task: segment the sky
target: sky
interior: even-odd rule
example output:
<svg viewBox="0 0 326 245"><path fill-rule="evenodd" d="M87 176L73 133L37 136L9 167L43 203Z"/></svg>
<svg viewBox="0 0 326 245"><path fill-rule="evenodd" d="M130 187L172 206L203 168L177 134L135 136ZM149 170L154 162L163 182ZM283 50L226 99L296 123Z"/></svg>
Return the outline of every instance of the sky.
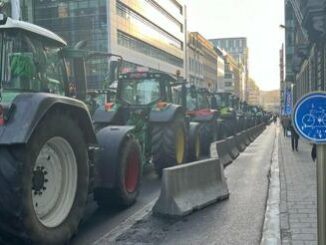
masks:
<svg viewBox="0 0 326 245"><path fill-rule="evenodd" d="M270 90L279 89L280 81L279 56L279 50L281 49L284 38L284 30L279 27L280 24L284 24L284 0L189 0L185 0L187 8L188 24L188 31L196 31L203 35L206 39L216 38L239 37L247 37L248 41L249 55L249 76L254 79L261 90Z"/></svg>

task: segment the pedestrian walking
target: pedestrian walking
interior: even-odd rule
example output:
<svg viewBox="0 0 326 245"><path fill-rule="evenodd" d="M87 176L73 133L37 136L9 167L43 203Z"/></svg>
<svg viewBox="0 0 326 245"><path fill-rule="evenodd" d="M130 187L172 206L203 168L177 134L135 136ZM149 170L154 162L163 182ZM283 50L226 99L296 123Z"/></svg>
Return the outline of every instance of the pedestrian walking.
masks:
<svg viewBox="0 0 326 245"><path fill-rule="evenodd" d="M281 124L282 124L283 132L284 137L288 136L287 135L289 120L287 117L282 117Z"/></svg>
<svg viewBox="0 0 326 245"><path fill-rule="evenodd" d="M316 148L316 144L313 144L311 154L312 160L315 162L317 155Z"/></svg>
<svg viewBox="0 0 326 245"><path fill-rule="evenodd" d="M291 141L292 151L296 150L298 153L298 144L299 136L295 130L292 124L291 120L289 121L289 125L288 127L291 133Z"/></svg>

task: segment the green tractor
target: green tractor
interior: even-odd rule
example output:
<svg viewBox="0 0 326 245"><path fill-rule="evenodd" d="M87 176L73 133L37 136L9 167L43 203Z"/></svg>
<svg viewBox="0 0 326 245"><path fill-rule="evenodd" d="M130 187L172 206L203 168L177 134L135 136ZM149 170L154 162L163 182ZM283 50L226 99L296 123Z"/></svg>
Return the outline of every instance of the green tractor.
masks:
<svg viewBox="0 0 326 245"><path fill-rule="evenodd" d="M230 93L223 92L219 92L217 93L213 93L213 95L215 99L215 107L212 102L212 106L214 110L215 109L219 111L219 116L218 120L220 127L220 133L219 138L225 138L229 136L231 136L235 134L239 131L238 128L239 123L238 125L237 109L236 111L237 104L236 97L234 96Z"/></svg>
<svg viewBox="0 0 326 245"><path fill-rule="evenodd" d="M97 202L101 207L106 207L113 202L118 205L129 206L135 202L139 191L139 183L141 168L141 150L138 142L132 134L134 127L130 126L98 127L95 131L89 109L85 103L87 99L85 92L86 77L85 65L79 57L73 57L73 75L74 81L70 80L65 52L66 42L60 37L48 30L32 24L7 18L4 14L0 14L0 47L1 51L0 68L0 174L0 232L9 236L11 243L22 244L65 244L77 231L80 221L82 220L89 194L94 193ZM76 83L76 87L70 85Z"/></svg>
<svg viewBox="0 0 326 245"><path fill-rule="evenodd" d="M162 72L154 72L142 71L140 72L131 72L119 75L116 93L116 98L114 102L109 102L95 111L93 118L95 125L130 125L134 126L133 133L139 141L142 148L144 164L153 163L156 173L161 177L163 168L184 163L188 160L196 160L200 157L198 124L189 124L185 114L184 108L180 105L173 103L172 96L172 87L177 85L177 81L174 77Z"/></svg>
<svg viewBox="0 0 326 245"><path fill-rule="evenodd" d="M193 85L186 83L175 88L174 89L174 96L176 103L181 104L186 108L188 117L191 122L196 122L200 124L200 139L201 153L207 156L210 152L210 144L218 139L218 111L211 109L210 102L211 96L208 90L204 88L197 88Z"/></svg>

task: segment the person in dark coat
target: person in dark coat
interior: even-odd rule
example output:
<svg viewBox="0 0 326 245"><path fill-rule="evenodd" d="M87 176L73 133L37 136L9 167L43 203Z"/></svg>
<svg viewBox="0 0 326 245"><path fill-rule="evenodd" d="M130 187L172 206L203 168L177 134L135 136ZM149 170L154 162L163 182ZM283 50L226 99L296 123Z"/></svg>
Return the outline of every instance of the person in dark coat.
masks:
<svg viewBox="0 0 326 245"><path fill-rule="evenodd" d="M283 134L285 138L287 136L287 132L288 128L289 120L288 118L284 116L284 118L283 116L281 122L283 129Z"/></svg>
<svg viewBox="0 0 326 245"><path fill-rule="evenodd" d="M298 150L298 144L299 136L295 130L292 124L292 121L290 121L288 127L291 132L291 141L292 151L296 150L297 152Z"/></svg>

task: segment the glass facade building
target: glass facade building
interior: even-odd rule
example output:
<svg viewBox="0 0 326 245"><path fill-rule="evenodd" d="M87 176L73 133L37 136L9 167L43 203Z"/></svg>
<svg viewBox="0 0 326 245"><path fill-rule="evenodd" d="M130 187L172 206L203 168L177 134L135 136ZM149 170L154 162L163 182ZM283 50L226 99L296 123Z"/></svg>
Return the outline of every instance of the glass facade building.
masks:
<svg viewBox="0 0 326 245"><path fill-rule="evenodd" d="M153 70L158 70L173 74L179 73L184 78L185 54L185 9L183 0L68 0L64 1L60 0L21 0L21 10L23 19L27 20L41 26L51 30L60 35L72 46L82 40L86 40L88 45L87 48L91 50L102 51L117 54L123 56L123 65L128 68L131 67L142 66L147 67Z"/></svg>

